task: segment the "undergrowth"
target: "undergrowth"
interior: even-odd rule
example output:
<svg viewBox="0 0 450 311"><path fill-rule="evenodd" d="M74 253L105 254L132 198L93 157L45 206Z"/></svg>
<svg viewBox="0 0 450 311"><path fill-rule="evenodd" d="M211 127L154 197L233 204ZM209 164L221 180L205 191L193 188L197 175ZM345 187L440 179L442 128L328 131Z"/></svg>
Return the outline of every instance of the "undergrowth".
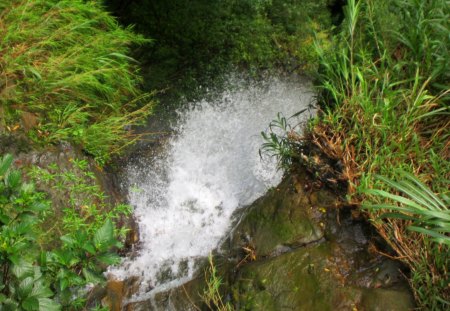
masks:
<svg viewBox="0 0 450 311"><path fill-rule="evenodd" d="M0 158L0 266L0 310L37 310L41 311L60 310L77 310L85 308L90 288L105 282L103 273L107 266L118 263L120 259L116 251L121 248L126 230L117 227L121 217L130 216L130 207L125 205L107 206L105 197L93 182L93 178L84 160L73 160L74 169L70 172L63 172L54 167L47 170L35 168L31 175L32 180L39 181L55 191L61 191L69 195L65 208L58 211L44 192L37 191L33 183L22 182L21 172L12 168L13 157L7 154Z"/></svg>
<svg viewBox="0 0 450 311"><path fill-rule="evenodd" d="M410 0L388 1L359 1L351 0L345 8L345 19L332 43L335 49L325 49L317 45L320 62L318 83L323 112L313 125L313 141L331 157L341 159L344 165L342 176L349 183L349 200L355 203L362 203L368 206L369 216L380 233L398 254L398 258L411 267L411 284L420 307L432 310L443 310L450 305L450 289L447 270L450 265L450 249L447 241L449 231L449 200L440 200L439 211L434 210L433 199L447 196L450 170L449 147L449 61L450 9L445 0L424 1ZM406 193L415 195L426 207L405 198ZM422 195L427 192L432 198Z"/></svg>
<svg viewBox="0 0 450 311"><path fill-rule="evenodd" d="M367 214L378 231L397 254L397 258L407 264L411 268L410 282L419 307L430 310L444 310L450 306L450 284L448 279L450 263L450 222L449 193L450 167L449 72L450 8L445 0L422 1L418 0L364 1L349 0L344 9L345 20L330 38L331 43L323 45L320 40L316 41L316 50L319 60L319 68L316 82L321 110L317 118L311 122L309 130L310 139L325 155L343 164L337 179L347 181L349 202L366 208ZM303 143L302 138L294 133L290 135L265 134L266 142L264 147L278 156L281 164L289 164L292 159L299 158L299 154L292 156L296 146ZM288 133L288 126L275 120L275 124Z"/></svg>
<svg viewBox="0 0 450 311"><path fill-rule="evenodd" d="M22 0L18 1L7 0L0 10L0 129L12 132L24 132L38 144L56 143L60 141L69 141L80 145L84 151L94 156L101 164L109 159L112 154L120 152L124 146L134 142L138 137L131 132L130 127L142 121L151 111L150 95L139 92L140 79L137 74L135 61L128 56L131 44L141 44L149 41L122 27L95 1Z"/></svg>

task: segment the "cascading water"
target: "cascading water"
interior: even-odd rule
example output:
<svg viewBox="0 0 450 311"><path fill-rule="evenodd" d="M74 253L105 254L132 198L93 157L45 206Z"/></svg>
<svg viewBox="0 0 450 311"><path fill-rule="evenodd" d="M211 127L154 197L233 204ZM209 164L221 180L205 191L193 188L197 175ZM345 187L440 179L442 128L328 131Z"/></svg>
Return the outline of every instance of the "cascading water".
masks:
<svg viewBox="0 0 450 311"><path fill-rule="evenodd" d="M290 81L272 80L264 83L249 85L224 92L214 101L201 101L194 103L179 113L179 120L173 128L175 134L166 142L164 150L152 159L129 167L130 202L134 207L140 235L140 251L136 257L126 259L120 267L112 268L111 272L119 279L138 275L142 280L137 300L147 299L156 293L181 284L193 277L198 259L207 256L217 246L231 228L233 213L241 207L250 204L269 188L280 182L283 173L276 169L275 158L261 160L258 150L263 142L260 134L280 111L287 117L309 106L313 97L309 84L303 81Z"/></svg>

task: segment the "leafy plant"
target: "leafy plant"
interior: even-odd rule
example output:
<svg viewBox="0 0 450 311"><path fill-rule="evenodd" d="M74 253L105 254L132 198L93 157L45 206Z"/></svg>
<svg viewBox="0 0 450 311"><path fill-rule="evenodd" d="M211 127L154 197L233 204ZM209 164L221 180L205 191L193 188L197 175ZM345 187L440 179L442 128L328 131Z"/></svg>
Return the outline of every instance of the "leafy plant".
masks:
<svg viewBox="0 0 450 311"><path fill-rule="evenodd" d="M59 310L58 304L49 298L55 295L50 289L47 280L43 276L39 266L33 266L35 257L38 252L36 245L37 226L49 207L48 202L44 200L42 194L35 192L33 184L22 183L20 171L11 169L13 158L9 153L0 158L0 263L1 267L0 274L0 306L2 310Z"/></svg>
<svg viewBox="0 0 450 311"><path fill-rule="evenodd" d="M411 222L407 229L424 234L432 238L433 241L450 245L450 209L450 198L444 194L436 195L416 177L402 170L399 175L403 180L396 182L382 176L378 176L378 179L382 181L393 189L402 193L408 197L393 194L384 190L376 189L369 189L363 192L368 195L372 195L392 201L398 204L387 203L373 204L368 204L364 205L365 208L375 211L379 210L383 211L386 210L394 212L381 214L378 218L395 218Z"/></svg>
<svg viewBox="0 0 450 311"><path fill-rule="evenodd" d="M293 126L290 125L289 120L294 118L306 112L309 109L303 109L287 119L280 113L277 114L277 119L272 120L267 131L265 132L260 132L265 142L262 145L259 151L260 156L266 154L277 158L279 167L286 169L291 165L293 158L299 158L299 142L292 137L299 135L295 132L295 128L300 124Z"/></svg>
<svg viewBox="0 0 450 311"><path fill-rule="evenodd" d="M122 247L122 245L116 238L114 231L114 226L111 220L107 220L105 224L91 237L86 231L76 231L67 233L61 237L62 245L60 248L43 254L40 262L42 269L54 279L53 285L63 305L82 305L85 301L82 294L84 286L95 284L101 284L105 281L102 273L106 266L120 263L120 257L111 250ZM74 290L78 290L79 295L73 296Z"/></svg>
<svg viewBox="0 0 450 311"><path fill-rule="evenodd" d="M32 178L41 178L43 183L52 183L53 187L69 194L68 207L59 220L49 210L50 205L44 194L36 191L33 185L21 182L21 172L11 169L13 159L11 155L4 155L0 161L0 310L58 310L62 308L71 310L84 308L86 300L86 287L101 284L105 281L102 273L107 266L118 263L120 259L115 251L123 246L119 240L126 233L125 229L117 229L113 221L130 212L129 206L121 205L108 211L104 196L96 185L91 183L95 177L89 170L87 160L73 160L73 171L56 173L34 168ZM78 204L84 204L86 211L79 208Z"/></svg>
<svg viewBox="0 0 450 311"><path fill-rule="evenodd" d="M349 0L344 10L345 16L344 20L331 39L333 50L318 40L316 46L319 63L317 82L320 104L323 110L319 118L314 121L313 142L327 154L340 160L343 165L340 179L348 181L348 198L353 203L365 203L370 218L376 219L383 214L388 217L374 223L378 231L411 269L411 283L419 306L433 310L446 309L450 300L450 292L448 288L448 208L448 201L444 195L448 190L448 174L450 167L448 153L448 75L449 55L448 51L449 13L448 3L444 0L425 1L407 0L371 0L365 1ZM404 171L403 181L394 181L397 171ZM434 193L424 187L429 184ZM414 178L412 174L420 176L420 181Z"/></svg>
<svg viewBox="0 0 450 311"><path fill-rule="evenodd" d="M63 306L83 307L85 302L85 286L93 284L101 284L105 281L102 273L108 265L117 264L120 258L114 251L123 246L119 239L123 239L128 231L126 227L118 228L114 225L123 217L131 213L130 205L120 204L110 207L106 202L106 197L96 182L96 177L86 159L70 159L72 166L66 170L60 169L55 163L46 168L33 167L30 175L34 178L53 191L54 195L67 198L57 220L52 220L52 224L45 224L45 234L40 237L47 249L50 245L59 244L57 249L52 248L41 255L40 262L42 268L53 280L54 288Z"/></svg>

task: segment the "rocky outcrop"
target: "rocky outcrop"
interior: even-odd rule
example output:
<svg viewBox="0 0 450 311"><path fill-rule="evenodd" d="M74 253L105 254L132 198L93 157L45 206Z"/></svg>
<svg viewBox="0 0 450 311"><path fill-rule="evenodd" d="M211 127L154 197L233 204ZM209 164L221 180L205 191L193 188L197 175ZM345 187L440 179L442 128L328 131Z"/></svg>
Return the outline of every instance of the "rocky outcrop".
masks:
<svg viewBox="0 0 450 311"><path fill-rule="evenodd" d="M231 233L218 250L214 260L219 274L223 280L222 289L224 300L231 302L236 310L353 310L389 310L396 311L411 310L414 306L414 301L406 281L403 277L403 267L397 263L369 250L372 242L378 238L371 233L369 223L355 217L339 200L339 196L324 188L316 189L306 174L299 173L284 180L278 187L271 190L263 197L241 212L240 219ZM206 278L201 270L198 277L181 287L157 294L150 300L128 304L125 310L207 310L200 297L203 292Z"/></svg>

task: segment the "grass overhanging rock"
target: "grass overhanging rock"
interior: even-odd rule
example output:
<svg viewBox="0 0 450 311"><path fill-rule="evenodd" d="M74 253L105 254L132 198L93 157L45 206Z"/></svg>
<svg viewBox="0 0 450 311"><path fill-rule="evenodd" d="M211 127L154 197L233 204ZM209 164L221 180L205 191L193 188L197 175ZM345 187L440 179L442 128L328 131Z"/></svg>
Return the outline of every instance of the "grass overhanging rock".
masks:
<svg viewBox="0 0 450 311"><path fill-rule="evenodd" d="M8 1L0 11L0 85L1 125L3 129L12 132L23 131L33 140L41 144L69 141L75 143L102 163L110 159L111 154L119 153L125 146L135 141L137 137L130 131L130 127L139 123L151 112L151 102L149 94L142 93L139 89L141 81L137 71L137 62L128 56L131 46L149 41L127 29L120 27L114 18L106 12L98 2L57 0Z"/></svg>
<svg viewBox="0 0 450 311"><path fill-rule="evenodd" d="M333 49L324 49L317 45L320 62L318 84L323 111L312 127L314 142L331 156L340 158L344 165L342 176L349 184L349 201L368 206L368 216L380 233L397 253L398 259L406 263L411 269L410 281L418 303L423 308L433 310L444 310L450 305L450 285L448 277L450 262L450 249L448 243L450 228L448 221L450 214L448 198L450 174L449 107L449 23L450 9L446 1L360 1L350 0L345 8L345 20L332 40ZM417 204L407 199L404 190L431 208L417 216L417 210L424 211ZM439 212L433 212L435 200L439 200ZM407 208L409 203L418 207L415 211ZM388 214L394 207L396 212Z"/></svg>

